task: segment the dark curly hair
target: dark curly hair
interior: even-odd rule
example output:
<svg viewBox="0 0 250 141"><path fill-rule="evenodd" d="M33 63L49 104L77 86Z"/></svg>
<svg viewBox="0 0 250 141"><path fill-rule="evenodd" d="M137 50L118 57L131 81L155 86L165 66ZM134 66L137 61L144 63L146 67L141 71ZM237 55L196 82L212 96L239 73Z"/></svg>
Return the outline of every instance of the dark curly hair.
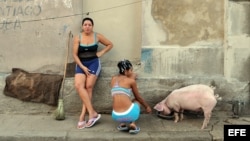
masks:
<svg viewBox="0 0 250 141"><path fill-rule="evenodd" d="M124 75L125 74L125 70L128 70L133 67L130 61L125 59L121 61L119 61L117 65L119 69L119 73Z"/></svg>
<svg viewBox="0 0 250 141"><path fill-rule="evenodd" d="M92 24L93 26L94 24L93 19L92 19L88 17L84 18L82 21L82 25L83 25L85 21L89 20Z"/></svg>

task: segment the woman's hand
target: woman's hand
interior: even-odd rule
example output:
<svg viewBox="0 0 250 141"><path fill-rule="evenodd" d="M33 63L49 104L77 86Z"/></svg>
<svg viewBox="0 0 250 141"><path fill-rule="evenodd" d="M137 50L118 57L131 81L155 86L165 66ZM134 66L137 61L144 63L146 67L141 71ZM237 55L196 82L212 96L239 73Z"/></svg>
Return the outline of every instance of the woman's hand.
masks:
<svg viewBox="0 0 250 141"><path fill-rule="evenodd" d="M101 57L102 53L100 51L96 53L96 55L99 59Z"/></svg>
<svg viewBox="0 0 250 141"><path fill-rule="evenodd" d="M149 106L146 107L146 112L149 113L153 112L152 111L151 107Z"/></svg>
<svg viewBox="0 0 250 141"><path fill-rule="evenodd" d="M135 79L136 80L138 76L138 74L133 72L129 77L130 78Z"/></svg>
<svg viewBox="0 0 250 141"><path fill-rule="evenodd" d="M89 69L87 67L83 66L83 68L82 68L84 72L87 76L91 74Z"/></svg>

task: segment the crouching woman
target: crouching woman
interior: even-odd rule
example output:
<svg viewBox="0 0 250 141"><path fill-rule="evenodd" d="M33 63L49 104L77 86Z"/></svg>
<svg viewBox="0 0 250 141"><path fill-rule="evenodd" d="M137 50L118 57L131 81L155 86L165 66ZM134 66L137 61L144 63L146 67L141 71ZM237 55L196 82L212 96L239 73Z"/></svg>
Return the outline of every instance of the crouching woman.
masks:
<svg viewBox="0 0 250 141"><path fill-rule="evenodd" d="M133 67L130 61L128 60L122 60L124 61L119 61L117 65L119 69L119 74L112 77L111 82L111 93L113 98L113 102L112 119L118 122L119 122L119 124L117 128L119 131L129 131L130 134L136 134L140 131L140 127L138 127L135 123L135 121L139 119L140 113L140 105L141 105L145 108L147 113L151 113L151 108L144 100L139 93L137 86L135 73L133 73ZM133 95L134 99L132 101L132 97Z"/></svg>

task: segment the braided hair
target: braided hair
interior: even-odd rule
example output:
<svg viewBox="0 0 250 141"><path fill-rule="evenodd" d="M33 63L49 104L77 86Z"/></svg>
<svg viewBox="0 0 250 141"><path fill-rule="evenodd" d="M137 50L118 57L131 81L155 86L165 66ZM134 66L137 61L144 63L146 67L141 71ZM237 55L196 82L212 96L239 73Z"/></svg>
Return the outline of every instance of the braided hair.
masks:
<svg viewBox="0 0 250 141"><path fill-rule="evenodd" d="M119 61L117 65L119 69L119 73L123 75L125 74L125 70L130 70L128 69L132 68L132 65L130 61L125 59L121 61Z"/></svg>

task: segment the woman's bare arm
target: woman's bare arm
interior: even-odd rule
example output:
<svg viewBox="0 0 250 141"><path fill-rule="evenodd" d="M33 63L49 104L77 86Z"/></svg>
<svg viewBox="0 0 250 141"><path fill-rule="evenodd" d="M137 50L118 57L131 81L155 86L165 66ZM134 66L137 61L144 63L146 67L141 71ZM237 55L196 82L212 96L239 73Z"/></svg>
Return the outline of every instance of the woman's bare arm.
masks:
<svg viewBox="0 0 250 141"><path fill-rule="evenodd" d="M144 107L149 114L151 112L151 108L150 107L141 96L139 93L136 82L135 80L131 80L132 82L132 90L134 94L135 100L139 102L143 107L144 105Z"/></svg>
<svg viewBox="0 0 250 141"><path fill-rule="evenodd" d="M104 47L101 51L97 52L97 56L100 57L106 53L113 48L113 43L101 34L98 33L97 35L99 42L103 44L104 46L105 44L105 49Z"/></svg>

